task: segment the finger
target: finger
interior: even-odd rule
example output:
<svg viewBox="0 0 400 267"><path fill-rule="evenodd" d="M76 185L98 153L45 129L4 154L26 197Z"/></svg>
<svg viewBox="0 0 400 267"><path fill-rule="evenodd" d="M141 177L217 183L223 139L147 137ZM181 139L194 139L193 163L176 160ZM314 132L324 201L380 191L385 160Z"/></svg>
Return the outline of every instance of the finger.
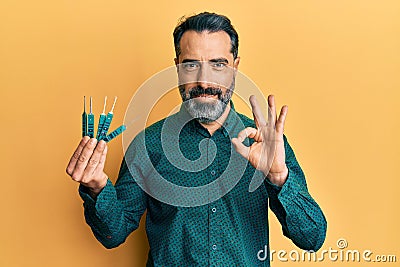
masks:
<svg viewBox="0 0 400 267"><path fill-rule="evenodd" d="M99 141L92 155L89 160L87 165L84 171L84 176L92 176L95 171L95 170L100 162L100 160L106 147L106 144L104 140L100 140L102 141Z"/></svg>
<svg viewBox="0 0 400 267"><path fill-rule="evenodd" d="M236 151L242 156L247 159L248 159L248 157L250 152L250 148L246 146L237 138L232 138L232 140L231 141L234 146Z"/></svg>
<svg viewBox="0 0 400 267"><path fill-rule="evenodd" d="M81 154L83 149L90 138L88 136L84 136L81 140L77 148L73 154L67 166L66 171L68 175L72 175L73 171L78 160Z"/></svg>
<svg viewBox="0 0 400 267"><path fill-rule="evenodd" d="M93 187L95 188L104 187L107 182L108 181L103 181L109 178L108 177L104 172L104 169L107 152L107 145L105 145L105 147L99 159L99 161L94 170L92 174L85 174L83 178L80 182L90 188Z"/></svg>
<svg viewBox="0 0 400 267"><path fill-rule="evenodd" d="M108 148L107 145L106 145L101 156L99 160L99 162L94 171L94 175L97 177L101 178L104 172L104 168L106 159L107 153Z"/></svg>
<svg viewBox="0 0 400 267"><path fill-rule="evenodd" d="M82 183L89 187L96 186L94 187L99 187L99 184L101 184L100 187L103 188L107 182L108 176L104 172L104 166L106 161L107 151L107 145L106 145L100 157L99 162L94 170L92 175L89 178L89 174L88 176L83 178L81 182Z"/></svg>
<svg viewBox="0 0 400 267"><path fill-rule="evenodd" d="M275 126L276 118L276 109L274 95L269 95L268 98L268 121L269 125L274 126Z"/></svg>
<svg viewBox="0 0 400 267"><path fill-rule="evenodd" d="M243 142L247 137L252 138L254 138L257 134L258 133L257 129L250 127L248 127L241 131L240 131L237 138L238 138L240 142Z"/></svg>
<svg viewBox="0 0 400 267"><path fill-rule="evenodd" d="M252 107L252 111L255 123L256 123L257 128L261 127L266 125L266 122L256 98L254 95L251 95L249 99Z"/></svg>
<svg viewBox="0 0 400 267"><path fill-rule="evenodd" d="M102 172L104 169L105 163L108 149L107 145L105 145L105 149L104 149L99 161L99 164L97 165L97 169L100 169Z"/></svg>
<svg viewBox="0 0 400 267"><path fill-rule="evenodd" d="M86 144L82 151L82 152L79 157L75 167L72 174L72 179L76 181L80 181L82 178L83 173L92 155L97 143L97 141L95 138L91 138Z"/></svg>
<svg viewBox="0 0 400 267"><path fill-rule="evenodd" d="M279 134L283 134L284 130L284 126L286 117L288 110L288 105L287 107L286 105L282 107L280 113L278 120L276 124L276 129Z"/></svg>

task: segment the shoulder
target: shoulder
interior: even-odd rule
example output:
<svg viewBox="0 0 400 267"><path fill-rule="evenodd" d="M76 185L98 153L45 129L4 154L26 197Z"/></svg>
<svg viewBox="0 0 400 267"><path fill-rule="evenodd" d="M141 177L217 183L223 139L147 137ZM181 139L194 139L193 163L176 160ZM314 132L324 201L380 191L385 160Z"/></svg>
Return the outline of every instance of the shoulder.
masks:
<svg viewBox="0 0 400 267"><path fill-rule="evenodd" d="M156 158L160 151L162 151L161 140L161 134L163 127L164 121L167 119L165 118L154 123L137 133L129 143L129 145L124 154L127 161L133 162L139 160L139 161L146 157L150 156L150 159Z"/></svg>
<svg viewBox="0 0 400 267"><path fill-rule="evenodd" d="M136 143L144 143L147 149L158 149L161 145L161 138L162 134L169 134L171 131L171 126L170 122L175 123L177 118L177 112L156 122L152 124L139 132L133 139L131 143L134 147Z"/></svg>
<svg viewBox="0 0 400 267"><path fill-rule="evenodd" d="M145 128L142 132L145 134L146 138L152 138L160 136L161 132L163 128L164 123L166 119L167 118L164 118L156 122Z"/></svg>

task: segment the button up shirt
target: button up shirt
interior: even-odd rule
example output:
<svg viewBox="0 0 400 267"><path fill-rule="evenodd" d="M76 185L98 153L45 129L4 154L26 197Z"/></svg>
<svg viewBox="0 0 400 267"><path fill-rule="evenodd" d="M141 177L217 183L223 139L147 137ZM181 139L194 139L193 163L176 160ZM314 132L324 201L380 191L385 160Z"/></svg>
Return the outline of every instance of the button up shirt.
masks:
<svg viewBox="0 0 400 267"><path fill-rule="evenodd" d="M246 127L255 127L254 121L236 112L231 101L231 108L225 123L212 135L196 119L191 119L183 105L179 112L148 127L136 136L127 150L115 185L109 180L95 200L90 197L86 188L81 185L79 191L84 203L84 212L86 221L90 226L96 238L107 248L116 247L125 241L129 234L137 228L142 215L146 211L146 230L150 248L146 266L269 266L269 242L268 205L276 216L282 226L283 233L302 249L316 251L323 245L326 232L326 221L322 211L308 191L305 178L285 135L284 142L287 166L289 171L287 180L282 187L276 186L265 179L263 184L254 191L249 193L249 185L253 175L263 175L260 171L256 170L233 149L231 139ZM225 183L215 183L213 190L217 187L223 196L207 200L207 195L183 195L153 185L155 174L176 185L187 187L202 187L215 181L225 173ZM162 143L163 135L171 137L176 134L178 145L170 147L168 153L180 152L187 159L191 161L202 159L199 170L194 171L175 166L167 156ZM187 205L173 205L164 199L178 200L183 199ZM248 139L244 141L249 145L253 142ZM195 201L205 201L197 206ZM239 165L245 168L235 169ZM234 168L229 167L230 161ZM168 127L164 127L168 120Z"/></svg>

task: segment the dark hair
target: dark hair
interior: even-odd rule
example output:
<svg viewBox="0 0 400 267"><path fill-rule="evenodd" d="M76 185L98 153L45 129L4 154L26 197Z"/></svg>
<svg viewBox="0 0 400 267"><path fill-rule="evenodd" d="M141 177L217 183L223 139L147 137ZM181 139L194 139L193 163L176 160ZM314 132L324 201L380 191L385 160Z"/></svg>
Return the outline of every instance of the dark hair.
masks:
<svg viewBox="0 0 400 267"><path fill-rule="evenodd" d="M186 18L182 17L180 21L174 30L173 34L176 57L178 57L181 52L180 45L180 41L185 31L193 30L200 33L200 32L207 31L212 33L220 31L224 31L229 35L231 42L231 51L230 51L233 55L234 59L236 59L238 55L238 46L239 44L238 35L236 31L232 25L230 19L223 15L221 15L214 13L204 12L199 14L191 16Z"/></svg>

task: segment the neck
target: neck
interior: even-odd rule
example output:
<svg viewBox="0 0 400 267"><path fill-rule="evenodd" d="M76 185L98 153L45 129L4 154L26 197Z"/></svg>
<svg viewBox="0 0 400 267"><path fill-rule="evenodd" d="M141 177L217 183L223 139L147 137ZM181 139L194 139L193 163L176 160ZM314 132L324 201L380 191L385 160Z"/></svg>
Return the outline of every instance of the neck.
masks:
<svg viewBox="0 0 400 267"><path fill-rule="evenodd" d="M227 118L230 111L230 103L228 103L225 110L221 116L216 120L206 124L207 123L199 123L208 130L211 135L213 135L217 129L218 130L221 127Z"/></svg>

